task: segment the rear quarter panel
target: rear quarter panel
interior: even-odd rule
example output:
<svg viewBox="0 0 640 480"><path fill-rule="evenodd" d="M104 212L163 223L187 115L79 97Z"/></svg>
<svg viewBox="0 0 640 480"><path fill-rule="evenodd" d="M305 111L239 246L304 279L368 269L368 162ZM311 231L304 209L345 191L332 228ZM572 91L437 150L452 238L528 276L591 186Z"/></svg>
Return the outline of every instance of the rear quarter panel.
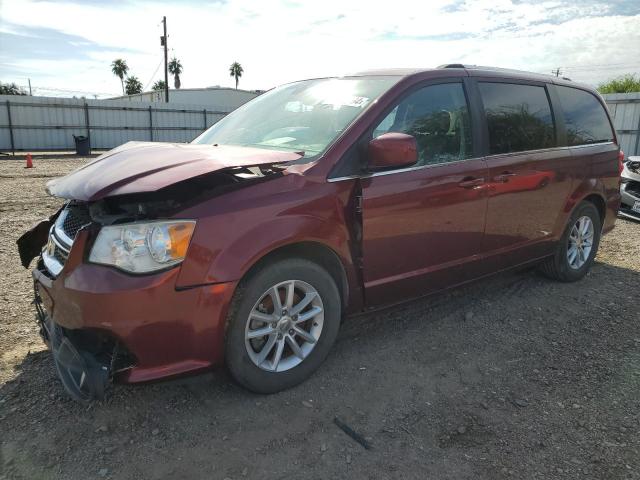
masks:
<svg viewBox="0 0 640 480"><path fill-rule="evenodd" d="M586 173L579 182L575 184L573 191L565 206L562 218L557 227L560 236L568 219L575 207L588 196L595 194L603 200L605 207L605 216L603 224L603 233L610 231L614 226L620 203L620 178L618 168L618 155L619 147L614 143L605 143L603 144L581 146L571 148L572 156L579 161L579 165Z"/></svg>

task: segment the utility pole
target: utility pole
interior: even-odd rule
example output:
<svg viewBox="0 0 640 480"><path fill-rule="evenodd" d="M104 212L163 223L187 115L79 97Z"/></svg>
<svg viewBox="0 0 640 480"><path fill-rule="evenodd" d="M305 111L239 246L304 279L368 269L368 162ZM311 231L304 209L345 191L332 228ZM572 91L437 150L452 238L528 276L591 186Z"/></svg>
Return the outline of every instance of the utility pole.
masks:
<svg viewBox="0 0 640 480"><path fill-rule="evenodd" d="M560 72L561 74L560 67L557 67L557 69L552 71L552 73L554 73L556 77L559 77Z"/></svg>
<svg viewBox="0 0 640 480"><path fill-rule="evenodd" d="M164 47L164 67L165 89L165 102L168 103L169 101L168 73L168 46L166 16L163 16L163 35L161 38L161 43Z"/></svg>
<svg viewBox="0 0 640 480"><path fill-rule="evenodd" d="M29 94L29 96L32 96L32 90L30 78L28 78Z"/></svg>

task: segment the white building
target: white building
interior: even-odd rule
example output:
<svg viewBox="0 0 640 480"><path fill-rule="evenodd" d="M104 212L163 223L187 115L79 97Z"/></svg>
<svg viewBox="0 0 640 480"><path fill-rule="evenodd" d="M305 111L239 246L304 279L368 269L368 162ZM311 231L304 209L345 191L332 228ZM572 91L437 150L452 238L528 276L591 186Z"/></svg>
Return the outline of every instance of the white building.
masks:
<svg viewBox="0 0 640 480"><path fill-rule="evenodd" d="M169 89L169 99L170 103L176 103L192 105L205 106L222 111L231 111L259 95L263 91L251 91L221 87L209 87L205 88L177 89ZM137 94L115 97L111 100L122 100L136 102L153 102L164 103L165 95L165 91L151 91Z"/></svg>

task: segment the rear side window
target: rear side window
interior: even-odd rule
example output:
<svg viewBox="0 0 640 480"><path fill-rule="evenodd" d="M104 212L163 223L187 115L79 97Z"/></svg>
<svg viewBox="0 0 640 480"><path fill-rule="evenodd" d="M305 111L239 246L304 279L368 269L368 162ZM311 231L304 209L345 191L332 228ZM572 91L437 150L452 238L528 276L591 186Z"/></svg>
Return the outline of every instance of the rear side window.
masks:
<svg viewBox="0 0 640 480"><path fill-rule="evenodd" d="M557 86L556 87L564 114L565 123L567 132L567 142L569 146L573 146L608 141L612 141L614 137L608 117L602 105L594 95L589 92L569 87Z"/></svg>
<svg viewBox="0 0 640 480"><path fill-rule="evenodd" d="M388 132L397 132L409 134L416 138L419 159L416 165L420 166L425 165L446 163L470 158L472 154L470 118L464 90L461 83L448 83L437 85L428 86L414 92L403 99L375 128L373 132L374 138Z"/></svg>
<svg viewBox="0 0 640 480"><path fill-rule="evenodd" d="M479 87L484 107L489 133L489 146L490 154L499 154L556 147L554 121L545 88L537 86L517 84L480 82Z"/></svg>

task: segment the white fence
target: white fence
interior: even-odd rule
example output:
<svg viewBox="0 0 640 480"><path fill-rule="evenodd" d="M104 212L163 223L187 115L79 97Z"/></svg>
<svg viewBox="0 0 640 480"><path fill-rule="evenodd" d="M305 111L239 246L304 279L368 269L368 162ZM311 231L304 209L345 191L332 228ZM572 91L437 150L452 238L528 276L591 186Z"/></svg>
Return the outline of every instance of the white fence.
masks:
<svg viewBox="0 0 640 480"><path fill-rule="evenodd" d="M208 106L204 108L183 104L133 103L128 101L76 99L0 95L0 152L75 150L74 135L89 137L92 149L110 149L131 140L188 142L227 114L232 109Z"/></svg>
<svg viewBox="0 0 640 480"><path fill-rule="evenodd" d="M617 132L619 141L622 149L627 156L634 155L640 155L640 91L635 93L613 94L607 94L603 95L614 121L614 126Z"/></svg>

